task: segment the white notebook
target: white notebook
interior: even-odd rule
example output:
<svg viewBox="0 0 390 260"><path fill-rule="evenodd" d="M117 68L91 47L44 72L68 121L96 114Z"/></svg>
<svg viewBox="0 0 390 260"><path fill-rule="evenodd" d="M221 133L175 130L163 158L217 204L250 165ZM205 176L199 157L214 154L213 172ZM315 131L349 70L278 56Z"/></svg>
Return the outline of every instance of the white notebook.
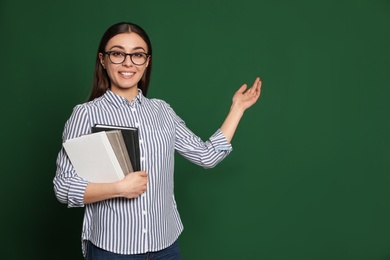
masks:
<svg viewBox="0 0 390 260"><path fill-rule="evenodd" d="M125 175L132 171L132 169L128 169L123 163L121 164L116 154L109 140L120 140L117 138L109 138L108 135L112 132L121 133L118 129L117 131L101 132L94 133L67 140L62 144L71 162L79 176L91 182L102 183L107 183L117 181L123 179ZM116 144L114 147L123 147L124 144L120 145Z"/></svg>

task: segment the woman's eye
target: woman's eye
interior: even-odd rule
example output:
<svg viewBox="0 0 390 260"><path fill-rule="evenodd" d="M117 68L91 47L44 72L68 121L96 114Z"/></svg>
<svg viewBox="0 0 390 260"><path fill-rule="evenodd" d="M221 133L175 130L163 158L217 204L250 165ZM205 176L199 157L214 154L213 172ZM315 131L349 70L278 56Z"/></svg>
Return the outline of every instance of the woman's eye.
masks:
<svg viewBox="0 0 390 260"><path fill-rule="evenodd" d="M112 52L111 55L113 55L115 57L123 56L123 53L121 52Z"/></svg>
<svg viewBox="0 0 390 260"><path fill-rule="evenodd" d="M144 55L141 53L133 53L132 55L136 57L141 57Z"/></svg>

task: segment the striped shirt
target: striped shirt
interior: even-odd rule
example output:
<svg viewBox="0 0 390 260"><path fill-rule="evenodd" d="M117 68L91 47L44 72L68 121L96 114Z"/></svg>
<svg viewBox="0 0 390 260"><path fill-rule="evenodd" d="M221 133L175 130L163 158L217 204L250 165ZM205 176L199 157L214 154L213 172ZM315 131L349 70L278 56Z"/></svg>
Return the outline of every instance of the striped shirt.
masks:
<svg viewBox="0 0 390 260"><path fill-rule="evenodd" d="M57 168L56 175L53 180L55 195L59 201L66 204L70 207L85 207L84 218L82 230L82 248L84 256L88 239L101 249L120 254L136 254L162 250L172 244L179 236L183 229L174 196L174 152L176 151L185 158L201 167L208 168L214 167L228 155L232 148L219 128L207 141L203 141L186 127L185 123L166 102L158 99L147 99L140 90L132 102L108 90L104 95L92 101L75 106L71 115L65 125L63 133L63 141L90 133L92 125L99 124L133 127L139 128L140 157L141 169L148 173L147 191L135 199L117 198L84 205L83 198L88 181L78 176L62 147L57 158Z"/></svg>

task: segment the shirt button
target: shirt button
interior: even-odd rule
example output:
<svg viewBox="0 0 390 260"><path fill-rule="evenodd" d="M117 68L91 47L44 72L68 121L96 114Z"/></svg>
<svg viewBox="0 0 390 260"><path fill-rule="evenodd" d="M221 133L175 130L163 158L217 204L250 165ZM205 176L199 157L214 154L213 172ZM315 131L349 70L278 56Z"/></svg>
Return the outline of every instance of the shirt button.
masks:
<svg viewBox="0 0 390 260"><path fill-rule="evenodd" d="M135 124L136 127L139 127L140 125L137 121Z"/></svg>
<svg viewBox="0 0 390 260"><path fill-rule="evenodd" d="M143 233L147 233L147 229L144 228L143 231Z"/></svg>
<svg viewBox="0 0 390 260"><path fill-rule="evenodd" d="M135 113L136 109L132 107L131 110L133 113L134 111Z"/></svg>
<svg viewBox="0 0 390 260"><path fill-rule="evenodd" d="M142 210L142 214L145 215L147 214L147 211L146 210Z"/></svg>

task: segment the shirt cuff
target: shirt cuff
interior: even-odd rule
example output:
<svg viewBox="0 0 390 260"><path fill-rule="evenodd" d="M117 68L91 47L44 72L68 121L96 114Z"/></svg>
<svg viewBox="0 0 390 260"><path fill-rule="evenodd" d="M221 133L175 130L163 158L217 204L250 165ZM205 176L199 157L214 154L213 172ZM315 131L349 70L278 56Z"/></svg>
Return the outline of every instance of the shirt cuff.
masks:
<svg viewBox="0 0 390 260"><path fill-rule="evenodd" d="M86 180L82 179L78 177L77 180L72 181L69 191L68 196L68 207L83 207L84 205L84 194L86 187L87 186L89 182Z"/></svg>
<svg viewBox="0 0 390 260"><path fill-rule="evenodd" d="M220 129L218 129L209 139L211 143L216 151L232 151L233 149L231 144L227 142L226 138Z"/></svg>

